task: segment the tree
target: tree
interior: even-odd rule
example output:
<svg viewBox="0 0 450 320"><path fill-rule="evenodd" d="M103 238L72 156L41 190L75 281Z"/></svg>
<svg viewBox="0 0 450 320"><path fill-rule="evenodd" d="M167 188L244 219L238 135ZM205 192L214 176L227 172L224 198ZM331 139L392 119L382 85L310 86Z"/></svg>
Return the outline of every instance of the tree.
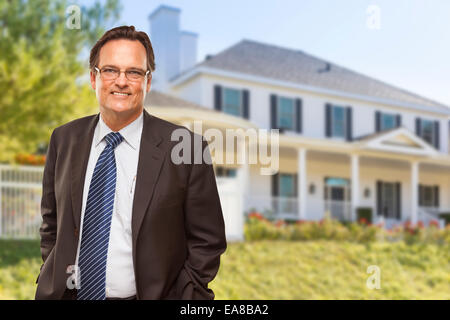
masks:
<svg viewBox="0 0 450 320"><path fill-rule="evenodd" d="M0 92L0 161L12 161L17 152L35 152L39 145L47 144L52 130L61 124L82 116L97 112L95 95L88 83L88 65L86 56L89 48L103 33L107 24L118 20L120 7L119 0L106 0L102 5L98 0L91 7L79 6L81 15L80 29L69 29L66 23L73 13L65 11L72 5L65 0L9 0L0 2Z"/></svg>

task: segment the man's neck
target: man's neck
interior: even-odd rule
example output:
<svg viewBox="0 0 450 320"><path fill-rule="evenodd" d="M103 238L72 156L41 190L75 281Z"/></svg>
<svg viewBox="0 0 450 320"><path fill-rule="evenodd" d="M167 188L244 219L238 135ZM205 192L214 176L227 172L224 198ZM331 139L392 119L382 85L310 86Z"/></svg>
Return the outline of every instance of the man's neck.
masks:
<svg viewBox="0 0 450 320"><path fill-rule="evenodd" d="M131 123L139 117L143 111L143 109L141 109L141 111L137 113L134 113L130 115L123 116L113 112L100 112L101 114L102 119L105 123L112 131L117 132Z"/></svg>

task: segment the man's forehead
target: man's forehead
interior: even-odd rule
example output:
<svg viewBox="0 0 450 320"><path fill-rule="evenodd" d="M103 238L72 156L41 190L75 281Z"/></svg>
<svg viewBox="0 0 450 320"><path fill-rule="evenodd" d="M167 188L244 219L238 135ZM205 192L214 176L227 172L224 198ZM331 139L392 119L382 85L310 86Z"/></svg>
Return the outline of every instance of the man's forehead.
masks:
<svg viewBox="0 0 450 320"><path fill-rule="evenodd" d="M141 67L146 69L146 51L144 46L137 40L117 39L119 40L111 40L104 44L100 50L99 57L99 65L114 65L120 67L130 67L132 66L137 67Z"/></svg>

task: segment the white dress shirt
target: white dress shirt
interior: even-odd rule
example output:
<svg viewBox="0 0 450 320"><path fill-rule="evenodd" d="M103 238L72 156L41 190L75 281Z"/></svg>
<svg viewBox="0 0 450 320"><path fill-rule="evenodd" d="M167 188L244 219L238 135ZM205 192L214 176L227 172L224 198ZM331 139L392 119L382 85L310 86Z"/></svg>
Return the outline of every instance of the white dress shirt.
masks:
<svg viewBox="0 0 450 320"><path fill-rule="evenodd" d="M116 297L125 298L136 294L136 287L132 256L132 232L131 227L133 202L135 185L141 138L143 126L143 112L139 117L131 123L118 132L125 138L115 149L116 168L117 172L116 179L116 190L111 223L106 269L106 297ZM80 226L79 241L76 259L76 264L78 267L78 261L82 236L83 226L83 222L90 183L92 178L95 166L101 153L106 146L105 136L113 131L107 126L100 115L94 134L87 167L84 186L81 219Z"/></svg>

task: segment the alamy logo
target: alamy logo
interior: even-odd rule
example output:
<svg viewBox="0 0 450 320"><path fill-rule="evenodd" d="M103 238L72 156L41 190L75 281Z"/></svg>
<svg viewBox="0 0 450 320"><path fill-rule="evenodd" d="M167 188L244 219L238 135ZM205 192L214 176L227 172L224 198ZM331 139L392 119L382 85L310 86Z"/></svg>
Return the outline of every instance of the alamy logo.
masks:
<svg viewBox="0 0 450 320"><path fill-rule="evenodd" d="M369 29L374 30L380 30L381 28L381 10L379 6L375 5L371 5L367 8L366 12L368 16L367 17L366 24Z"/></svg>
<svg viewBox="0 0 450 320"><path fill-rule="evenodd" d="M68 7L67 6L66 13L68 16L66 20L66 27L69 29L80 29L81 27L81 10L79 6L75 5L72 5Z"/></svg>
<svg viewBox="0 0 450 320"><path fill-rule="evenodd" d="M279 129L273 129L270 131L263 129L226 129L224 136L223 131L212 128L202 131L202 122L200 121L194 121L193 133L199 133L194 136L194 142L190 131L184 128L180 128L173 131L171 137L171 141L179 141L174 147L171 152L171 159L174 164L189 163L192 161L192 142L194 147L195 153L193 158L194 164L207 163L238 165L249 164L258 164L261 166L260 171L261 175L272 175L278 172L279 168ZM201 152L202 138L202 132L205 139L211 141L206 149Z"/></svg>
<svg viewBox="0 0 450 320"><path fill-rule="evenodd" d="M366 284L367 288L372 290L375 289L381 289L381 270L379 266L373 265L368 266L366 273L371 274L368 278L366 282Z"/></svg>
<svg viewBox="0 0 450 320"><path fill-rule="evenodd" d="M79 269L77 265L69 265L66 270L66 273L71 275L70 276L66 281L66 284L67 288L71 290L75 288L78 289L80 289L80 284L78 276L79 274Z"/></svg>

